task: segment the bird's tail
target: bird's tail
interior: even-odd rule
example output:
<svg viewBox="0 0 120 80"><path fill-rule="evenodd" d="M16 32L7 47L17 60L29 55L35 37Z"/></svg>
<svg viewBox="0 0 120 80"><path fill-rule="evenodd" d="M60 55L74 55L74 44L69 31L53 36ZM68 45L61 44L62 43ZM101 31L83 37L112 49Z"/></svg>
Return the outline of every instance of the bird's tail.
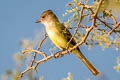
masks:
<svg viewBox="0 0 120 80"><path fill-rule="evenodd" d="M88 61L79 49L75 49L75 50L71 52L74 53L77 57L78 55L78 57L87 67L92 73L92 74L96 76L97 75L99 74L99 71Z"/></svg>

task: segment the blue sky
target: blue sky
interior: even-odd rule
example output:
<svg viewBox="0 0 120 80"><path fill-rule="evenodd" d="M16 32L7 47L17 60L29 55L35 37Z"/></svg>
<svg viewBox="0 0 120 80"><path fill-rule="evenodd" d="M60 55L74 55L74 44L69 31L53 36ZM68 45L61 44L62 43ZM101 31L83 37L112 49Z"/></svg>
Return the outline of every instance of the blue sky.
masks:
<svg viewBox="0 0 120 80"><path fill-rule="evenodd" d="M47 9L52 9L56 15L60 18L61 22L65 20L63 16L62 18L62 15L65 11L65 6L68 1L72 1L70 0L26 0L0 0L0 55L0 75L5 72L5 70L9 69L13 69L15 65L14 64L13 55L20 50L19 41L20 43L21 38L34 38L36 32L41 32L43 27L43 25L41 24L36 24L34 23L39 17L42 12ZM39 65L38 70L38 74L35 75L39 76L43 76L44 78L44 80L60 80L64 77L66 77L68 72L71 72L73 75L73 80L88 80L86 79L90 78L90 80L96 80L96 79L84 65L75 55L71 54L70 55L66 55L63 57L56 59L52 59L46 62ZM117 55L118 56L120 56L119 53L120 51L115 51L115 50L111 48L109 49L105 48L105 49L103 52L100 47L94 47L90 50L88 50L88 48L84 46L80 46L81 50L88 59L89 60L106 76L110 79L105 79L108 80L120 80L120 73L116 72L117 71L113 69L113 66L117 65L116 62ZM50 41L48 38L48 43L49 45ZM48 47L44 46L44 47L48 49ZM51 47L51 46L52 45L48 46ZM104 79L99 79L102 80Z"/></svg>

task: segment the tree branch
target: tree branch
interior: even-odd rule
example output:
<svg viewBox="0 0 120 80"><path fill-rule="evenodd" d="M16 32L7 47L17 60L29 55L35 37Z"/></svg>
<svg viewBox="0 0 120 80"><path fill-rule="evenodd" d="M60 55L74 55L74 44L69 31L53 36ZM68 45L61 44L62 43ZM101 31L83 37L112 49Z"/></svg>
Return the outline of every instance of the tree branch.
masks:
<svg viewBox="0 0 120 80"><path fill-rule="evenodd" d="M45 33L44 37L41 41L40 39L40 43L37 49L39 52L40 47L41 48L43 41L47 38L47 34ZM32 66L35 60L37 52L34 52L34 55L31 63L30 66Z"/></svg>

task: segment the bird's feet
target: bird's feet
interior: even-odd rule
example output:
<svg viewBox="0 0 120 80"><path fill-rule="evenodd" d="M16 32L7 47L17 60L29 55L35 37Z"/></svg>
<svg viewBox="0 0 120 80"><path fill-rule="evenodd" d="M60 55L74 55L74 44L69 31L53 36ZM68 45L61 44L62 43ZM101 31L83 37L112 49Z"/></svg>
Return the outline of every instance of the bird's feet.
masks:
<svg viewBox="0 0 120 80"><path fill-rule="evenodd" d="M65 55L61 53L66 50L62 50L54 54L54 56L55 58L62 57Z"/></svg>

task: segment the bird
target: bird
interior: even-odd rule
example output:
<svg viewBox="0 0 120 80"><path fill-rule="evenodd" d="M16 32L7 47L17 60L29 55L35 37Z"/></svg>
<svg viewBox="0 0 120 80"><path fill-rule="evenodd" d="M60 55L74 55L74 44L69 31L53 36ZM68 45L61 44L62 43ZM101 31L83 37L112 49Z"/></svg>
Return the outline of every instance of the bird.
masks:
<svg viewBox="0 0 120 80"><path fill-rule="evenodd" d="M71 41L70 40L72 36L72 35L68 29L61 23L60 22L56 15L54 14L52 10L48 9L49 10L45 10L40 16L40 18L34 23L42 23L44 26L48 36L55 46L56 46L61 50L65 50L68 45L68 50L69 49L76 45L77 44L75 40L74 41L74 37ZM74 53L87 67L92 73L94 76L98 75L99 73L99 71L87 60L80 50L78 46L77 48L72 51L72 53ZM68 44L69 40L71 42Z"/></svg>

